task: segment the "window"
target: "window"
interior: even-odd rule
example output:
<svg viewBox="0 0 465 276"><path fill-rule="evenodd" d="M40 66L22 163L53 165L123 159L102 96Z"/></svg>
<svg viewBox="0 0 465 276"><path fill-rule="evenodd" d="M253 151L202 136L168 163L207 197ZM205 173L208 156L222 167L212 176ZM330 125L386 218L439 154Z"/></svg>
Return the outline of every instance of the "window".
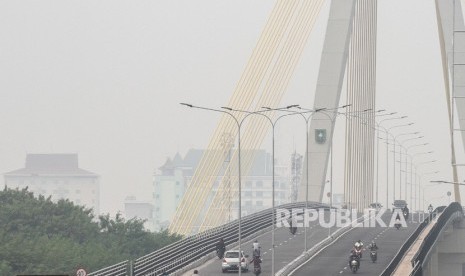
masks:
<svg viewBox="0 0 465 276"><path fill-rule="evenodd" d="M263 192L262 191L258 191L254 194L256 194L256 197L263 197Z"/></svg>
<svg viewBox="0 0 465 276"><path fill-rule="evenodd" d="M261 206L259 207L263 206L263 201L256 201L256 206Z"/></svg>
<svg viewBox="0 0 465 276"><path fill-rule="evenodd" d="M257 181L256 183L256 187L263 187L263 182L261 181Z"/></svg>
<svg viewBox="0 0 465 276"><path fill-rule="evenodd" d="M247 191L246 193L245 191L245 197L252 197L252 192L251 191Z"/></svg>
<svg viewBox="0 0 465 276"><path fill-rule="evenodd" d="M245 187L250 188L252 187L252 182L250 181L246 181L246 183Z"/></svg>
<svg viewBox="0 0 465 276"><path fill-rule="evenodd" d="M252 206L252 201L246 201L245 204L247 206Z"/></svg>

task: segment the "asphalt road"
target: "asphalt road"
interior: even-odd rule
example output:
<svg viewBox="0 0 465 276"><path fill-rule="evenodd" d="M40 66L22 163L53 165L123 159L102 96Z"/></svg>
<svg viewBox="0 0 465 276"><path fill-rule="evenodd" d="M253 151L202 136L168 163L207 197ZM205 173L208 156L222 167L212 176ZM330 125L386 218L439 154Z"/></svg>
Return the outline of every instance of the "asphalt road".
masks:
<svg viewBox="0 0 465 276"><path fill-rule="evenodd" d="M275 233L275 273L301 254L304 250L304 232L303 228L299 228L296 235L291 235L288 228L276 228ZM271 275L271 266L272 254L271 243L272 239L270 231L257 238L257 239L261 246L262 262L262 275ZM330 229L321 227L318 222L312 222L307 229L307 246L310 248L328 236ZM221 264L222 260L216 259L210 261L206 264L196 268L199 272L199 275L211 276L215 275L219 275L238 274L238 272L230 272L223 274L221 268ZM241 244L242 249L244 253L249 255L249 261L251 260L252 252L252 241ZM244 275L254 275L250 270L249 272L243 272ZM249 269L253 271L253 264L249 264ZM332 231L338 230L334 226L331 230Z"/></svg>
<svg viewBox="0 0 465 276"><path fill-rule="evenodd" d="M407 227L397 230L396 228L380 227L355 228L343 236L334 243L329 246L300 268L290 275L296 276L321 275L346 275L353 274L348 265L348 257L351 249L355 241L361 239L366 247L373 241L376 242L379 248L378 253L378 259L376 263L372 263L369 253L369 250L365 250L360 264L360 268L357 272L358 275L380 275L387 266L406 240L418 226L418 222L407 220ZM390 221L385 219L392 214L388 213L383 216L383 221Z"/></svg>

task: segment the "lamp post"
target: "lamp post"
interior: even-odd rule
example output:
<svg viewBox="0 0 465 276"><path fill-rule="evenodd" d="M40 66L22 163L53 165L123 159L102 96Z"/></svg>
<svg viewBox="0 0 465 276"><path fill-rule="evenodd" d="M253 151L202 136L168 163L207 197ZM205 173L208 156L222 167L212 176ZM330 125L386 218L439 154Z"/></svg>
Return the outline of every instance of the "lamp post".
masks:
<svg viewBox="0 0 465 276"><path fill-rule="evenodd" d="M345 108L351 106L351 104L347 104L342 106L330 109L322 108L316 109L312 115L318 112L326 116L331 122L331 127L332 125L330 144L329 152L331 153L330 160L330 196L329 200L330 206L330 210L332 210L332 200L333 192L332 194L333 178L333 166L332 168L333 160L333 150L332 148L333 144L334 122L337 115L337 110L341 108ZM307 150L306 148L307 159L306 174L307 178L306 193L306 205L308 201L308 158L309 154L308 149L309 134L308 119L306 119L306 144ZM305 251L307 251L307 227L304 227L305 235ZM331 110L335 111L333 118L325 112L331 111ZM298 108L307 111L312 111L311 109L303 108L299 106ZM328 236L331 236L331 227L328 227Z"/></svg>
<svg viewBox="0 0 465 276"><path fill-rule="evenodd" d="M428 154L433 152L431 151L429 152L419 153L411 155L408 154L410 149L416 147L425 146L429 144L430 143L424 143L422 144L418 144L412 145L408 147L405 148L407 154L410 158L410 186L411 184L410 191L410 205L411 203L413 207L414 206L413 197L413 179L412 181L413 175L413 160L415 156L422 154ZM407 197L407 186L405 186L405 194Z"/></svg>
<svg viewBox="0 0 465 276"><path fill-rule="evenodd" d="M371 122L364 121L367 123L360 123L372 127L377 133L376 155L376 202L378 202L379 186L379 142L380 138L379 135L379 131L382 126L380 126L381 122L389 120L406 118L406 116L402 116L404 117L389 118L381 120L378 124L375 120L373 125ZM373 110L371 109L364 109L366 110L350 112L342 113L337 113L337 115L343 115L347 117L348 118L354 117L360 119L365 119L353 114L356 113L362 113ZM398 113L396 112L391 112L391 113L375 115L375 117L388 116L393 115ZM373 111L372 113L378 113L386 111L387 110L382 109L382 110ZM386 131L384 127L384 131Z"/></svg>
<svg viewBox="0 0 465 276"><path fill-rule="evenodd" d="M248 114L242 119L244 120L247 116L252 115L259 115L265 117L271 125L272 129L272 260L271 275L274 275L275 265L275 127L279 119L280 119L286 116L294 115L294 113L290 113L282 115L278 117L273 121L268 115L263 114L263 112L284 110L299 106L297 105L291 105L284 108L278 108L274 109L267 107L263 107L266 109L261 111L252 112L241 110L234 109L227 107L221 107L224 109L231 111L242 112Z"/></svg>
<svg viewBox="0 0 465 276"><path fill-rule="evenodd" d="M399 199L402 199L402 159L402 145L398 139L399 137L409 135L415 135L419 133L420 132L412 132L410 133L403 133L399 134L394 137L394 142L395 144L396 140L399 145L399 160L400 158L399 167ZM407 161L407 156L406 159Z"/></svg>
<svg viewBox="0 0 465 276"><path fill-rule="evenodd" d="M423 165L434 163L438 160L429 160L431 161L427 161L416 164L415 167L416 171L418 171L418 168ZM415 155L411 157L414 158L416 154L417 155L424 154L429 154L433 152L431 151L432 152L427 152L415 154ZM425 174L420 174L419 185L421 184L422 178L421 180L422 175L430 174L428 173L423 173ZM424 193L423 195L423 200L424 198Z"/></svg>
<svg viewBox="0 0 465 276"><path fill-rule="evenodd" d="M241 129L242 123L245 119L247 117L241 118L243 119L239 121L239 119L231 113L223 110L220 110L211 108L196 106L190 104L184 103L180 104L188 107L200 109L204 110L217 112L229 115L233 119L237 126L238 130L238 233L239 251L239 255L241 251ZM239 275L241 275L241 269L239 269Z"/></svg>
<svg viewBox="0 0 465 276"><path fill-rule="evenodd" d="M388 208L389 204L388 196L389 192L389 158L388 160L389 154L388 155L389 149L389 141L388 137L389 133L387 129L381 125L384 121L393 120L397 120L407 118L407 116L402 116L400 117L388 118L381 120L377 123L378 133L378 142L380 138L381 139L379 136L379 131L382 127L386 135L386 183L386 208ZM396 111L395 113L392 114L396 114Z"/></svg>
<svg viewBox="0 0 465 276"><path fill-rule="evenodd" d="M396 140L395 138L390 132L391 129L402 127L409 126L413 125L413 123L410 123L406 124L393 126L387 129L387 133L391 134L391 135L393 139L393 144L394 148L393 153L393 199L394 201L396 196L395 191L396 186L395 184L396 180L395 177L395 171L396 155L395 157L396 149Z"/></svg>
<svg viewBox="0 0 465 276"><path fill-rule="evenodd" d="M417 153L411 156L411 162L414 163L414 158L419 155L429 154L433 153L433 151L429 151L427 152L423 152ZM418 167L422 165L436 162L436 160L431 160L433 161L429 161L421 163L415 165L415 171L418 171ZM420 174L419 184L421 181L421 177L422 175L431 174L429 173L425 173L421 175ZM420 192L420 188L418 188L418 195ZM420 205L420 201L418 198L418 205Z"/></svg>
<svg viewBox="0 0 465 276"><path fill-rule="evenodd" d="M309 178L308 163L309 154L308 149L309 151L309 125L310 119L316 111L317 112L324 110L326 108L318 108L320 109L313 110L309 110L301 112L294 112L288 115L300 114L304 121L305 121L306 137L306 156L307 160L306 167L306 193L305 208L307 211L308 207L308 200ZM307 232L307 226L304 220L304 251L305 253L308 249ZM307 113L310 113L310 115L306 117L307 116L303 115ZM350 105L345 105L347 106L342 106L345 107Z"/></svg>
<svg viewBox="0 0 465 276"><path fill-rule="evenodd" d="M204 110L217 112L221 113L226 114L232 118L235 122L237 126L238 130L238 229L239 255L241 251L241 190L241 130L242 124L248 116L255 114L260 114L256 112L250 112L246 115L240 120L229 111L235 111L230 108L221 107L224 109L228 110L228 111L210 108L197 106L190 104L184 103L180 103L180 104L191 108L195 108ZM273 153L273 190L274 188L274 151ZM274 215L274 192L273 194L273 217ZM241 275L241 267L239 270L239 275ZM295 106L289 106L285 108L290 108ZM273 141L273 148L274 146L274 139ZM281 110L279 109L272 109L275 110Z"/></svg>
<svg viewBox="0 0 465 276"><path fill-rule="evenodd" d="M405 200L407 200L407 185L408 173L407 175L408 167L408 156L412 160L411 154L410 156L408 152L411 147L421 146L428 145L428 143L419 144L408 146L410 147L405 147L404 144L405 143L409 141L420 139L424 137L425 136L420 136L412 138L401 141L399 141L400 151L401 152L403 148L405 152L405 168L404 173L405 171L405 177L404 181L405 185L404 186L404 190ZM410 183L412 183L412 162L411 160L410 167ZM402 160L400 160L400 167L402 164ZM412 205L413 206L412 202L410 202ZM412 193L412 189L411 187L411 191ZM412 198L412 194L411 192L411 196Z"/></svg>

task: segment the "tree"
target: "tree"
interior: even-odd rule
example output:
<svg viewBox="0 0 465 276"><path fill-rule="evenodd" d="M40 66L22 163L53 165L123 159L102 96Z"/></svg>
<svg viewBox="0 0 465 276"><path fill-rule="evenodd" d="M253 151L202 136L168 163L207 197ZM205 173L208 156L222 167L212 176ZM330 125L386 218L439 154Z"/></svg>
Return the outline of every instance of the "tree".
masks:
<svg viewBox="0 0 465 276"><path fill-rule="evenodd" d="M139 219L133 219L126 221L119 212L113 220L109 214L99 216L98 221L92 214L92 210L75 204L67 200L61 200L55 203L51 199L40 196L36 197L26 189L14 190L6 188L0 192L0 262L0 275L63 273L73 275L78 267L83 267L90 272L126 260L136 258L149 253L181 238L180 236L171 235L167 232L151 233L143 228L144 221Z"/></svg>

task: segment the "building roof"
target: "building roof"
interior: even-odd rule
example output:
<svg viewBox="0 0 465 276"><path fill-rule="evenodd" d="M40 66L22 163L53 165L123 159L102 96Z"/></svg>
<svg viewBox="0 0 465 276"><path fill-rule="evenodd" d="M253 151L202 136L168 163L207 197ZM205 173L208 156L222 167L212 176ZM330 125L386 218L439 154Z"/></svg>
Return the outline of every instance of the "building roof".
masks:
<svg viewBox="0 0 465 276"><path fill-rule="evenodd" d="M25 168L20 169L5 173L4 176L19 176L42 175L54 175L67 176L71 175L76 176L91 176L96 177L99 175L79 168L78 163L78 154L27 154Z"/></svg>
<svg viewBox="0 0 465 276"><path fill-rule="evenodd" d="M172 174L174 169L177 168L183 169L184 173L184 176L192 176L194 173L203 155L206 153L208 154L207 150L197 149L190 149L185 156L183 160L178 152L173 159L167 158L167 160L163 166L159 168L162 172L163 175L167 175ZM271 154L267 153L263 150L244 150L242 154L251 154L254 158L253 164L249 171L244 173L251 176L264 176L272 174L271 159Z"/></svg>

